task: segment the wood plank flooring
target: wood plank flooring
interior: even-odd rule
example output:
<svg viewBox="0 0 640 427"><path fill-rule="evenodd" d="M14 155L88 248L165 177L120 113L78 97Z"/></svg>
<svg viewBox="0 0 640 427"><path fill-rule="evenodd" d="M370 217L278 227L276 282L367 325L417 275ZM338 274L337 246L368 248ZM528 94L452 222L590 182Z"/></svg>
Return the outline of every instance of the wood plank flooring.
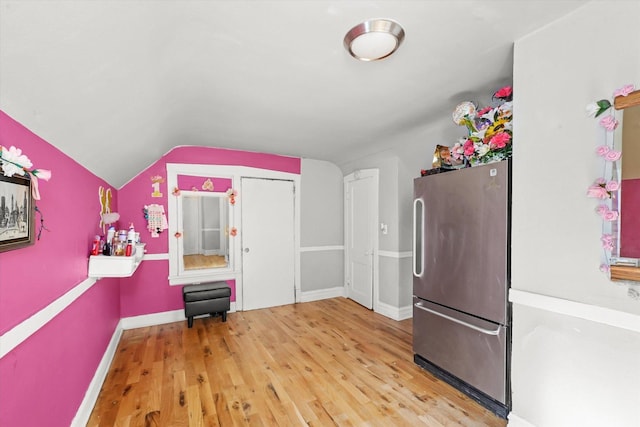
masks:
<svg viewBox="0 0 640 427"><path fill-rule="evenodd" d="M225 324L219 317L196 318L190 330L186 321L125 331L89 421L88 426L426 426L506 426L506 421L495 416L464 395L420 368L413 363L411 319L398 322L368 310L344 297L251 311L230 313Z"/></svg>

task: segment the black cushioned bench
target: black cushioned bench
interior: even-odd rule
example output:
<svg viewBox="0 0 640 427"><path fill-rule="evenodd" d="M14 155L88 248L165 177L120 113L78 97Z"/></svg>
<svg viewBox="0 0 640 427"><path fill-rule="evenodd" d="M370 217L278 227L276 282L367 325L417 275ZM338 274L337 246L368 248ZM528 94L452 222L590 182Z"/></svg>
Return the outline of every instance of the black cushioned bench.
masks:
<svg viewBox="0 0 640 427"><path fill-rule="evenodd" d="M211 282L192 285L187 285L183 287L183 296L185 315L188 321L188 327L191 328L193 324L193 317L198 315L207 314L215 315L221 313L223 322L226 322L226 318L227 312L230 308L230 298L231 292L230 288L226 282Z"/></svg>

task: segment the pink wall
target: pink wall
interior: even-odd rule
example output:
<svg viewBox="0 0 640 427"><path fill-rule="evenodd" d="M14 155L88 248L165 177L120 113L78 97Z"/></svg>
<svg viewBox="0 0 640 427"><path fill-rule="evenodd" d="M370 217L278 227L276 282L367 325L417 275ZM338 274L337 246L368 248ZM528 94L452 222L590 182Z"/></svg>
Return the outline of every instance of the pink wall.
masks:
<svg viewBox="0 0 640 427"><path fill-rule="evenodd" d="M0 426L68 426L75 415L108 345L120 318L182 309L181 287L168 285L168 260L145 260L133 277L120 279L101 279L50 321L0 359ZM0 253L0 334L6 333L87 279L88 255L93 235L103 233L99 226L100 205L98 188L107 184L51 145L0 111L0 145L18 147L30 158L35 167L52 170L53 176L49 182L40 181L41 200L36 205L42 210L47 230L36 244L26 248ZM146 244L148 254L165 254L169 251L166 232L153 240L146 230L143 209L144 204L158 203L166 207L169 192L164 181L161 186L162 198L151 197L153 174L166 178L166 163L183 163L241 165L300 174L300 159L280 156L203 147L179 147L168 153L114 194L112 210L120 213L119 228L125 227L132 222Z"/></svg>
<svg viewBox="0 0 640 427"><path fill-rule="evenodd" d="M168 237L166 231L157 238L152 238L145 228L146 224L142 212L144 205L162 204L167 212L167 197L173 197L166 184L166 163L181 163L244 166L300 174L301 162L299 158L206 147L176 147L138 175L118 191L119 210L123 223L133 222L136 230L141 230L141 240L147 244L146 254L168 254ZM132 278L121 279L121 317L128 317L159 312L182 309L182 287L168 285L168 260L152 260L143 262ZM161 176L165 181L160 186L161 197L153 197L152 177ZM225 190L223 182L215 180L216 191ZM229 281L232 291L232 301L235 301L235 282ZM203 179L199 179L194 183L184 181L180 183L201 185Z"/></svg>
<svg viewBox="0 0 640 427"><path fill-rule="evenodd" d="M621 247L620 251L622 257L640 258L640 179L626 179L622 181L621 194L623 195L621 201L621 210L624 214L620 216L620 224L622 231Z"/></svg>
<svg viewBox="0 0 640 427"><path fill-rule="evenodd" d="M53 176L49 182L40 181L41 200L36 204L42 211L47 229L33 246L7 252L0 253L0 334L5 333L87 279L88 253L92 237L100 231L98 227L100 206L97 187L107 184L45 141L0 111L0 145L18 147L29 157L35 167L52 170ZM118 280L101 280L50 322L0 360L0 426L68 426L79 405L120 318Z"/></svg>

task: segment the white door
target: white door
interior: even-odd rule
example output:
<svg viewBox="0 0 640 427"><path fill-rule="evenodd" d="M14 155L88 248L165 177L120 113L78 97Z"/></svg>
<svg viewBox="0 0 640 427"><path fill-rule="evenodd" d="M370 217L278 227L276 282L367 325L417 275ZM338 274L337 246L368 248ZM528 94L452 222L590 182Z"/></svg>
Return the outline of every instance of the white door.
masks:
<svg viewBox="0 0 640 427"><path fill-rule="evenodd" d="M347 297L372 310L374 298L375 280L377 276L377 254L378 236L377 232L378 212L378 202L377 198L378 184L378 170L362 170L349 175L344 179L345 201L345 265Z"/></svg>
<svg viewBox="0 0 640 427"><path fill-rule="evenodd" d="M241 234L242 238L242 268L243 310L249 310L295 303L294 189L293 181L247 178L243 177L241 182L242 218Z"/></svg>

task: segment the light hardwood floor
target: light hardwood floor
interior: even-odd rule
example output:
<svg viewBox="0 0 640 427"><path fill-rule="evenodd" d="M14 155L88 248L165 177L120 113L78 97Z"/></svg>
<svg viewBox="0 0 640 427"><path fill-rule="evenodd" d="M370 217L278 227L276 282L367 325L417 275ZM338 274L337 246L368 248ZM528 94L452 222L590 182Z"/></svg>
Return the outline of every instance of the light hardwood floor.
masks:
<svg viewBox="0 0 640 427"><path fill-rule="evenodd" d="M195 319L193 328L189 329L186 321L125 331L90 419L89 426L352 426L506 426L505 422L413 363L411 319L397 322L362 307L348 299L336 298L252 311L230 313L225 324L217 317Z"/></svg>

